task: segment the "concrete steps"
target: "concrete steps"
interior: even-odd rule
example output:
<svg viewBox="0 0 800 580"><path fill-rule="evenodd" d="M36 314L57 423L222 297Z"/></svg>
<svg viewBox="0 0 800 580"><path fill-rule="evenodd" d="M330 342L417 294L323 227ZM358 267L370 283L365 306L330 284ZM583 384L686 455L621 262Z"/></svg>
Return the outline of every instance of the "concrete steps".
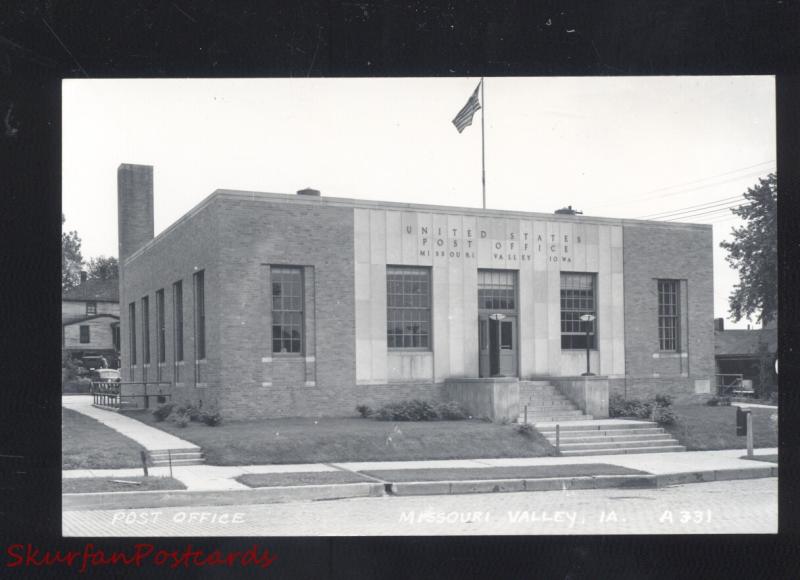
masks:
<svg viewBox="0 0 800 580"><path fill-rule="evenodd" d="M171 466L192 465L204 464L205 459L202 450L198 448L191 448L187 449L151 450L149 454L152 466L168 466L171 458Z"/></svg>
<svg viewBox="0 0 800 580"><path fill-rule="evenodd" d="M557 387L546 381L520 381L520 416L517 421L522 424L526 419L524 409L527 405L527 419L529 423L560 421L567 422L591 420L591 416L583 414L568 398L561 394Z"/></svg>
<svg viewBox="0 0 800 580"><path fill-rule="evenodd" d="M560 425L559 442L561 456L628 454L635 453L678 452L686 450L673 437L657 426L656 422L642 421L631 422L591 423L583 424L573 421ZM538 429L552 445L556 445L556 425L544 425L540 423Z"/></svg>

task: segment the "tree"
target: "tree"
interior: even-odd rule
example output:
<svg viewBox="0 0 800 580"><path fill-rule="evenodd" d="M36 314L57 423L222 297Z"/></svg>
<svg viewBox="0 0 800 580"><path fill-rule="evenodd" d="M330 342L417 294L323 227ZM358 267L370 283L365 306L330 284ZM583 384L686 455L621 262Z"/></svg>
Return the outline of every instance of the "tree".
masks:
<svg viewBox="0 0 800 580"><path fill-rule="evenodd" d="M87 266L88 272L88 277L102 280L119 279L117 258L110 256L101 256L90 259Z"/></svg>
<svg viewBox="0 0 800 580"><path fill-rule="evenodd" d="M66 232L62 231L62 291L66 291L80 283L80 273L83 263L83 258L81 252L81 240L76 231ZM62 212L62 228L65 221L65 218Z"/></svg>
<svg viewBox="0 0 800 580"><path fill-rule="evenodd" d="M772 173L765 178L760 178L759 183L744 193L745 203L730 210L745 221L746 225L732 230L732 240L721 242L720 246L728 251L727 262L739 272L739 282L729 297L729 305L732 318L736 321L756 315L762 326L777 318L778 274L777 241L777 185L776 174Z"/></svg>

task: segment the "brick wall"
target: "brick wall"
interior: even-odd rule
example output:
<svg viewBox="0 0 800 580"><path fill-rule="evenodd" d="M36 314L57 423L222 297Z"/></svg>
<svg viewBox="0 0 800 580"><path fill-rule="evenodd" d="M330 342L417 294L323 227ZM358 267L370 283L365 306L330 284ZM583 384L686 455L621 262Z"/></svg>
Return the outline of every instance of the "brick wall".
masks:
<svg viewBox="0 0 800 580"><path fill-rule="evenodd" d="M661 391L678 395L694 392L694 380L713 380L714 367L712 231L710 226L685 225L633 224L625 222L623 233L626 376L625 381L612 381L611 392L622 392L626 384L629 397L645 398ZM657 279L680 279L680 322L681 346L678 353L664 353L659 351Z"/></svg>

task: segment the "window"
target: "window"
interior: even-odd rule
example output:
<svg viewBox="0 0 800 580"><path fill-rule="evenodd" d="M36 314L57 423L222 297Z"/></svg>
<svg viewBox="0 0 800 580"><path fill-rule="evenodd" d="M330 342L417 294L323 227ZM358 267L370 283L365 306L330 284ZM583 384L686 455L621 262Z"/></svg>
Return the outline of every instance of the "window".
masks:
<svg viewBox="0 0 800 580"><path fill-rule="evenodd" d="M80 343L90 343L90 327L87 325L80 325Z"/></svg>
<svg viewBox="0 0 800 580"><path fill-rule="evenodd" d="M679 351L679 303L678 280L658 280L658 319L659 347L661 351Z"/></svg>
<svg viewBox="0 0 800 580"><path fill-rule="evenodd" d="M491 270L478 270L478 295L479 309L496 311L499 310L516 310L515 297L515 274L513 271Z"/></svg>
<svg viewBox="0 0 800 580"><path fill-rule="evenodd" d="M201 360L206 358L205 330L205 315L204 292L204 270L194 274L194 289L195 311L195 338L196 360Z"/></svg>
<svg viewBox="0 0 800 580"><path fill-rule="evenodd" d="M130 346L129 344L130 352L130 363L132 366L137 364L136 335L136 307L135 302L129 303L129 330Z"/></svg>
<svg viewBox="0 0 800 580"><path fill-rule="evenodd" d="M118 324L114 324L116 325L112 325L112 338L114 350L117 351L117 357L120 349L120 328Z"/></svg>
<svg viewBox="0 0 800 580"><path fill-rule="evenodd" d="M174 324L174 350L176 363L184 360L183 343L183 306L182 281L178 281L173 284L173 302Z"/></svg>
<svg viewBox="0 0 800 580"><path fill-rule="evenodd" d="M164 290L162 289L156 292L156 309L157 341L158 362L162 363L166 361L165 336L164 301Z"/></svg>
<svg viewBox="0 0 800 580"><path fill-rule="evenodd" d="M303 282L302 269L295 267L271 267L272 298L272 353L303 353Z"/></svg>
<svg viewBox="0 0 800 580"><path fill-rule="evenodd" d="M97 313L97 303L94 301L90 301L86 303L86 315L96 315Z"/></svg>
<svg viewBox="0 0 800 580"><path fill-rule="evenodd" d="M580 320L580 316L587 314L596 315L595 292L595 274L567 273L561 273L561 336L562 350L587 349L587 324L589 329L588 348L592 349L596 348L595 340L596 328L596 321L586 322Z"/></svg>
<svg viewBox="0 0 800 580"><path fill-rule="evenodd" d="M388 310L387 339L389 348L408 348L431 349L431 313L430 268L397 267L387 266L387 306Z"/></svg>
<svg viewBox="0 0 800 580"><path fill-rule="evenodd" d="M143 326L142 330L143 340L143 364L150 364L150 345L149 322L149 297L144 297L141 299L142 311L142 320Z"/></svg>

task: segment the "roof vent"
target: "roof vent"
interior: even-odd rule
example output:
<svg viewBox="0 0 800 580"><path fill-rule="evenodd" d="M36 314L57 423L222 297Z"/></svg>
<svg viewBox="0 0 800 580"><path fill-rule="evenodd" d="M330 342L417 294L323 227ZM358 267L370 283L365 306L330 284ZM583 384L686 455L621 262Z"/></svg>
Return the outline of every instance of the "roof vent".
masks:
<svg viewBox="0 0 800 580"><path fill-rule="evenodd" d="M567 207L555 210L554 214L579 215L583 213L584 212L573 209L571 205Z"/></svg>
<svg viewBox="0 0 800 580"><path fill-rule="evenodd" d="M321 195L320 191L315 189L309 188L304 188L306 189L299 190L297 191L297 195L309 196L315 196L319 197Z"/></svg>

